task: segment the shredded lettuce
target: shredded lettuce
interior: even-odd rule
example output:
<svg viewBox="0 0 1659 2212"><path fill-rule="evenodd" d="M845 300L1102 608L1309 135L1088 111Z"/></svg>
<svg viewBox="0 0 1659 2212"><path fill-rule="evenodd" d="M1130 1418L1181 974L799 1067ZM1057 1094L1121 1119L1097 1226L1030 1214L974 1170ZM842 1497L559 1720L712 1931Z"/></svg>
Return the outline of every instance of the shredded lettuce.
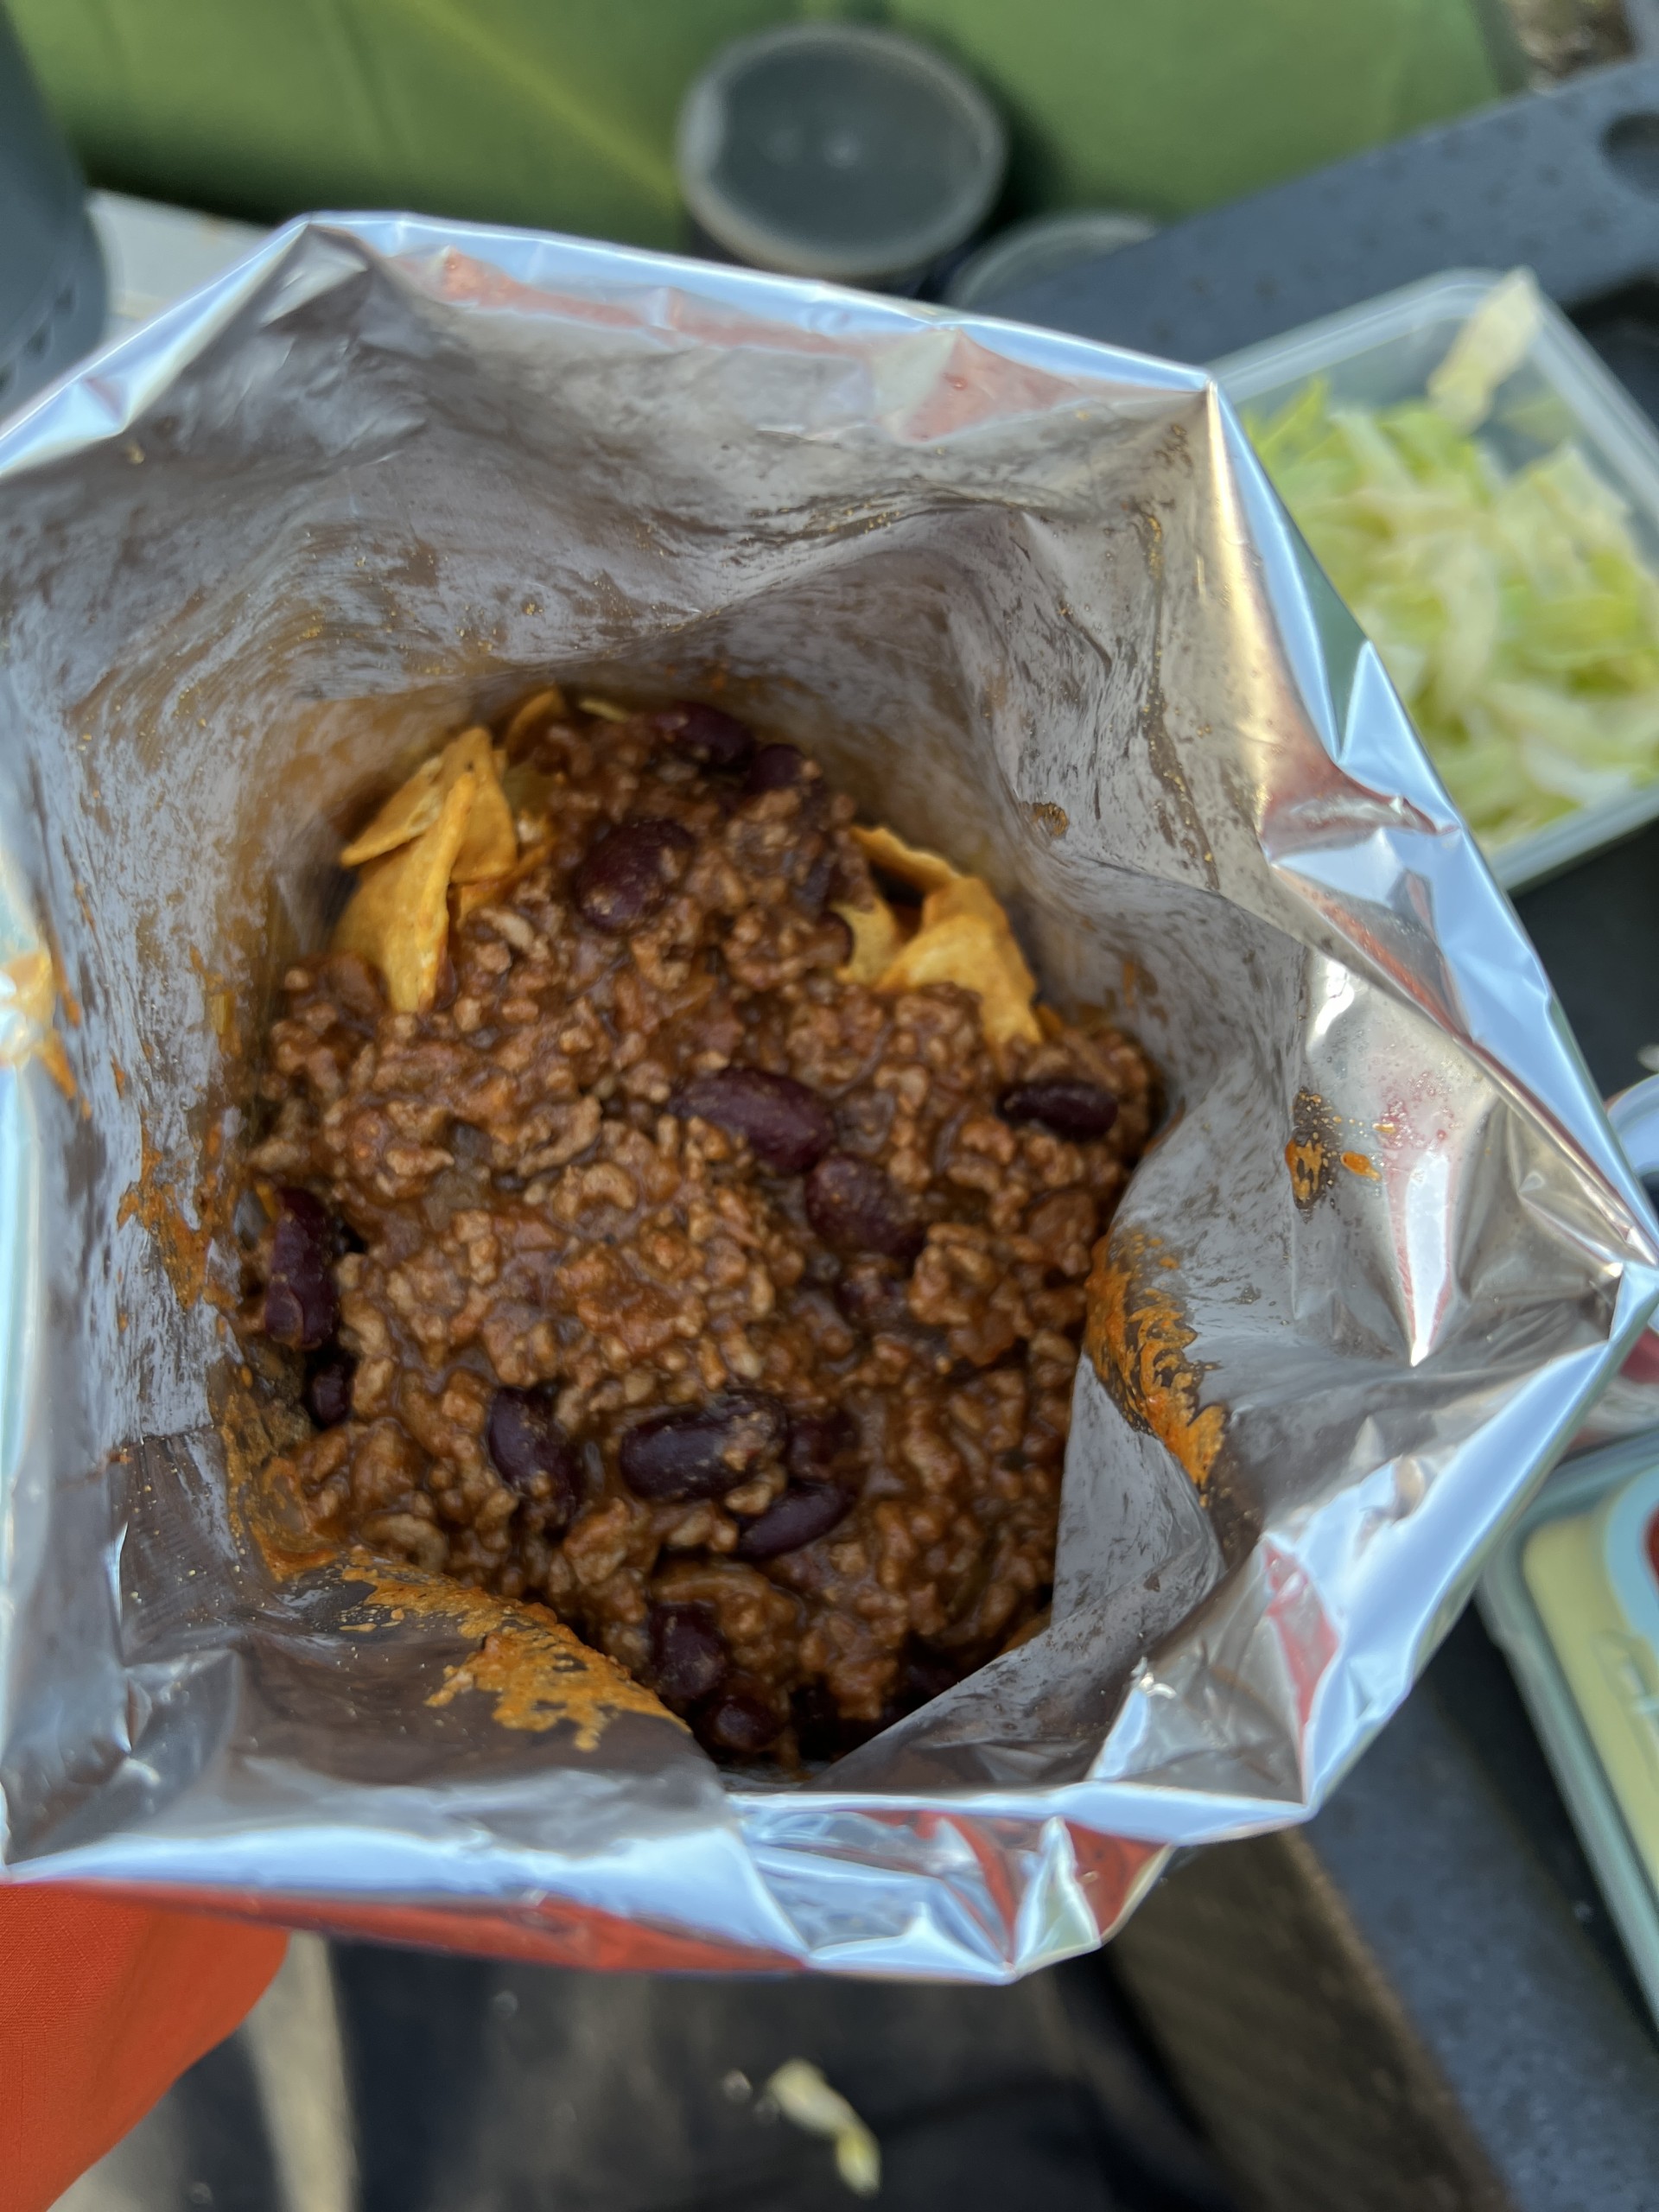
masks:
<svg viewBox="0 0 1659 2212"><path fill-rule="evenodd" d="M1497 282L1465 324L1440 363L1427 378L1427 396L1433 407L1459 430L1473 431L1487 416L1498 387L1522 364L1541 322L1541 302L1530 271L1518 268Z"/></svg>
<svg viewBox="0 0 1659 2212"><path fill-rule="evenodd" d="M1379 410L1333 404L1326 380L1314 378L1270 418L1245 422L1262 461L1310 545L1379 652L1456 803L1487 849L1495 851L1578 808L1624 794L1659 776L1659 579L1635 542L1626 505L1569 441L1522 468L1509 470L1469 423L1491 405L1492 371L1512 366L1514 332L1481 362L1454 348L1430 385L1446 405L1419 400Z"/></svg>

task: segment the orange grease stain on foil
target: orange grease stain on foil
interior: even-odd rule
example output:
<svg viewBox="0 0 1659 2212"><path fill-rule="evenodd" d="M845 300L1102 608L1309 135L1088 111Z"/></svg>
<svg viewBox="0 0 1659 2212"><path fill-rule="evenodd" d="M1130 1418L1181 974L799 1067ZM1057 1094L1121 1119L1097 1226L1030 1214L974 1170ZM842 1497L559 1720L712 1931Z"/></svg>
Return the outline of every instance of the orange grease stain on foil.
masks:
<svg viewBox="0 0 1659 2212"><path fill-rule="evenodd" d="M599 1652L583 1644L556 1617L539 1606L509 1601L435 1577L426 1577L354 1552L340 1568L344 1580L369 1587L356 1626L363 1630L415 1618L439 1620L479 1644L472 1657L446 1668L443 1684L425 1700L429 1707L446 1707L464 1692L474 1690L494 1700L492 1719L499 1726L537 1734L566 1722L574 1726L577 1750L592 1751L610 1720L626 1711L673 1719L658 1700Z"/></svg>
<svg viewBox="0 0 1659 2212"><path fill-rule="evenodd" d="M217 1413L231 1493L239 1522L273 1580L280 1584L308 1573L334 1570L347 1583L363 1586L365 1594L343 1625L361 1635L416 1620L432 1623L478 1646L467 1658L446 1667L442 1683L425 1701L429 1707L444 1708L469 1689L494 1700L491 1718L499 1726L536 1734L568 1722L581 1751L594 1750L609 1720L626 1712L640 1713L684 1728L658 1700L538 1605L505 1600L403 1564L381 1560L359 1548L348 1551L313 1526L288 1449L310 1432L309 1423L292 1407L252 1396L245 1368L241 1390L232 1387Z"/></svg>
<svg viewBox="0 0 1659 2212"><path fill-rule="evenodd" d="M1086 1350L1108 1390L1127 1419L1162 1442L1199 1490L1208 1482L1224 1438L1227 1414L1222 1407L1200 1408L1201 1370L1186 1357L1195 1338L1169 1285L1157 1278L1168 1263L1158 1249L1159 1239L1134 1230L1099 1241L1087 1286Z"/></svg>
<svg viewBox="0 0 1659 2212"><path fill-rule="evenodd" d="M1284 1155L1297 1202L1305 1206L1312 1204L1318 1196L1326 1173L1326 1162L1323 1145L1317 1140L1299 1141L1293 1137L1285 1146Z"/></svg>
<svg viewBox="0 0 1659 2212"><path fill-rule="evenodd" d="M340 1543L320 1534L308 1518L296 1473L285 1451L309 1433L309 1425L294 1407L257 1403L251 1395L252 1374L245 1365L238 1370L239 1390L232 1389L217 1422L226 1453L228 1488L242 1528L253 1542L271 1580L279 1584L298 1575L328 1567L340 1557Z"/></svg>
<svg viewBox="0 0 1659 2212"><path fill-rule="evenodd" d="M181 1306L189 1307L204 1300L223 1311L236 1304L235 1289L209 1270L215 1243L228 1231L236 1194L229 1181L222 1126L213 1118L207 1122L201 1141L200 1173L192 1185L181 1173L164 1173L164 1156L142 1126L140 1174L118 1203L118 1223L136 1219L148 1230ZM189 963L202 985L207 1017L228 1059L239 1050L235 1001L219 972L207 966L198 949L188 948ZM117 1094L124 1096L129 1084L125 1070L113 1063Z"/></svg>
<svg viewBox="0 0 1659 2212"><path fill-rule="evenodd" d="M148 1131L141 1130L141 1160L139 1176L124 1192L118 1205L118 1223L123 1224L136 1218L150 1234L165 1271L181 1306L189 1307L199 1302L207 1290L208 1256L213 1236L213 1224L206 1219L199 1225L192 1224L181 1204L174 1180L162 1173L162 1156L151 1141Z"/></svg>
<svg viewBox="0 0 1659 2212"><path fill-rule="evenodd" d="M42 949L0 962L0 1010L9 1007L21 1017L22 1034L12 1046L0 1050L0 1060L17 1066L37 1058L67 1100L74 1101L78 1091L62 1043L54 1025L54 1013L60 993L59 980L51 955ZM79 1025L80 1012L78 1003L66 995L66 1007L73 1023Z"/></svg>

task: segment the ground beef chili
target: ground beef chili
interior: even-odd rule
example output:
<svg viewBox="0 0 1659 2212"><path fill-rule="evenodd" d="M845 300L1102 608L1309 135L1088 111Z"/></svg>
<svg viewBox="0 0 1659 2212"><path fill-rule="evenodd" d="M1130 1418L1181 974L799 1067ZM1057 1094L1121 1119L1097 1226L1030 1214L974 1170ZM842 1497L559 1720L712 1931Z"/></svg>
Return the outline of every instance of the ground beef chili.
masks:
<svg viewBox="0 0 1659 2212"><path fill-rule="evenodd" d="M250 1327L289 1349L315 1433L289 1457L318 1533L550 1608L679 1711L717 1757L798 1764L851 1744L995 1655L1046 1602L1089 1255L1150 1131L1155 1078L1140 1049L1100 1021L1043 1016L1044 1041L988 1048L974 992L942 983L889 995L837 977L852 941L832 905L869 903L869 866L849 832L854 809L799 753L696 705L618 721L567 712L531 734L517 771L537 794L518 872L454 929L435 1005L420 1015L389 1011L377 973L350 953L301 960L287 974L262 1084L275 1121L251 1160L269 1224L251 1262Z"/></svg>

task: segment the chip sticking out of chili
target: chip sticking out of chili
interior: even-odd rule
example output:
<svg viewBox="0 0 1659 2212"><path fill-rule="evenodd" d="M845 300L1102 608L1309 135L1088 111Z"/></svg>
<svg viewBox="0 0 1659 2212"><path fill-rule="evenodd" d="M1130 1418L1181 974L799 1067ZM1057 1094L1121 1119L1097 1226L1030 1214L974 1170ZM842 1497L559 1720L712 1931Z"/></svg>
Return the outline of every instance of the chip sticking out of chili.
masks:
<svg viewBox="0 0 1659 2212"><path fill-rule="evenodd" d="M400 1013L420 1013L433 1005L448 931L448 889L455 862L463 845L477 795L479 779L468 769L454 781L430 826L412 841L365 863L358 887L334 932L334 950L356 952L382 973L391 1007Z"/></svg>
<svg viewBox="0 0 1659 2212"><path fill-rule="evenodd" d="M477 785L464 837L452 872L451 881L459 886L500 877L513 867L518 854L512 812L500 782L498 761L488 731L480 725L451 741L440 757L451 780L467 772L477 777Z"/></svg>
<svg viewBox="0 0 1659 2212"><path fill-rule="evenodd" d="M959 879L961 873L944 857L908 844L886 826L866 827L855 826L852 834L871 866L924 893L938 890Z"/></svg>
<svg viewBox="0 0 1659 2212"><path fill-rule="evenodd" d="M473 882L505 873L517 858L517 842L489 731L480 725L462 733L416 769L340 855L341 866L359 867L415 842L432 829L459 778L470 772L476 779L473 810L454 866L454 880Z"/></svg>
<svg viewBox="0 0 1659 2212"><path fill-rule="evenodd" d="M869 906L859 907L840 903L832 909L847 925L853 938L849 959L836 970L838 980L874 985L900 949L904 938L893 909L877 894Z"/></svg>
<svg viewBox="0 0 1659 2212"><path fill-rule="evenodd" d="M874 988L885 994L949 982L978 994L982 1026L988 1041L995 1046L1019 1039L1039 1042L1042 1033L1032 1003L1036 986L1005 918L995 922L982 912L960 908L930 918L925 903L923 925L877 980ZM981 884L971 886L995 906L995 900Z"/></svg>
<svg viewBox="0 0 1659 2212"><path fill-rule="evenodd" d="M951 982L978 994L984 1035L995 1046L1019 1039L1037 1042L1042 1034L1033 1007L1037 987L1000 901L981 879L961 873L941 856L908 845L887 828L857 828L853 833L870 864L924 892L919 929L906 942L897 944L887 962L872 974L860 973L876 931L867 920L861 937L858 910L837 909L854 931L854 959L842 973L852 980L869 981L878 991L892 992L937 982Z"/></svg>

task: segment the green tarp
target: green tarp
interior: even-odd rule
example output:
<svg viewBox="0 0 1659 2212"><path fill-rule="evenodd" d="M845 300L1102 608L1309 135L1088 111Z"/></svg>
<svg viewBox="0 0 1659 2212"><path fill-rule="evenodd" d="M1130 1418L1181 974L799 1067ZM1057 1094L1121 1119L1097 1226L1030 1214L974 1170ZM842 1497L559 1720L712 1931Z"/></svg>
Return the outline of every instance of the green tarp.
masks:
<svg viewBox="0 0 1659 2212"><path fill-rule="evenodd" d="M671 164L673 118L686 83L724 41L783 20L843 15L913 31L953 54L978 76L1011 118L1017 155L1009 209L1110 204L1173 217L1385 140L1492 98L1499 88L1478 14L1499 0L893 0L891 6L779 5L777 0L10 0L24 42L94 181L228 213L269 218L316 207L392 207L521 223L648 244L673 245L683 238Z"/></svg>

